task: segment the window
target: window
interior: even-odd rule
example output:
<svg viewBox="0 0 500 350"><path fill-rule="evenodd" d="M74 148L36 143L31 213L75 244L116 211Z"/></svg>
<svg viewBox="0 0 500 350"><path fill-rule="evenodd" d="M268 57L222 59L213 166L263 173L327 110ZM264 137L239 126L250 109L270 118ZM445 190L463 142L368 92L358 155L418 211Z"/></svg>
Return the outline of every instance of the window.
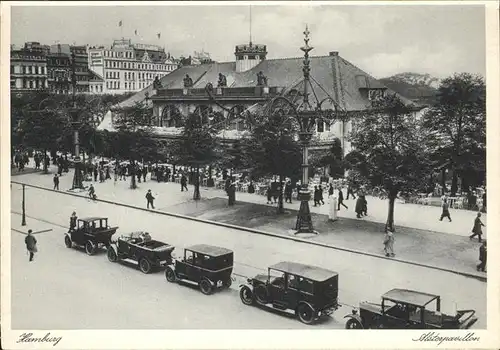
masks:
<svg viewBox="0 0 500 350"><path fill-rule="evenodd" d="M194 262L194 253L190 251L185 251L185 259L184 259L186 263L193 264Z"/></svg>
<svg viewBox="0 0 500 350"><path fill-rule="evenodd" d="M109 89L109 82L106 82L106 89Z"/></svg>
<svg viewBox="0 0 500 350"><path fill-rule="evenodd" d="M100 92L104 91L103 90L103 85L101 85L100 88Z"/></svg>
<svg viewBox="0 0 500 350"><path fill-rule="evenodd" d="M10 73L13 74L14 72L14 67L12 64L10 67Z"/></svg>
<svg viewBox="0 0 500 350"><path fill-rule="evenodd" d="M33 81L30 80L29 83L29 88L32 89L33 87Z"/></svg>
<svg viewBox="0 0 500 350"><path fill-rule="evenodd" d="M127 89L127 82L124 83L125 89Z"/></svg>

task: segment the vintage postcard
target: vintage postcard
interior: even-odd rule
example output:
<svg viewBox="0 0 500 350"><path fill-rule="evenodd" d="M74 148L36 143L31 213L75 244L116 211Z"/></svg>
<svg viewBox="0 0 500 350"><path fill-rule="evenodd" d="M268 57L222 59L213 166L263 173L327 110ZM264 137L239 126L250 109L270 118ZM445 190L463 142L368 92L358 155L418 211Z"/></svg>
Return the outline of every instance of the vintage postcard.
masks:
<svg viewBox="0 0 500 350"><path fill-rule="evenodd" d="M1 7L1 342L4 349L302 349L419 348L499 349L500 343L499 235L499 140L499 5L496 1L242 2L73 2L2 2Z"/></svg>

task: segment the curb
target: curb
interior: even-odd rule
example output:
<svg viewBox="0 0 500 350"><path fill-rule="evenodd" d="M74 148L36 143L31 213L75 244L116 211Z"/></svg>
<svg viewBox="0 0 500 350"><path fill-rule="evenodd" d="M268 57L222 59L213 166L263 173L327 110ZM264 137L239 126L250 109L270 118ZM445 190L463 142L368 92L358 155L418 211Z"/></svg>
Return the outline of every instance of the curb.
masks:
<svg viewBox="0 0 500 350"><path fill-rule="evenodd" d="M330 244L312 241L304 239L266 231L209 220L197 218L179 214L149 209L132 205L98 198L96 201L143 211L163 215L212 225L244 231L277 238L289 240L305 244L308 244L366 256L403 263L460 275L466 277L476 279L483 282L487 282L487 277L467 272L454 270L442 267L420 263L415 261L397 258L388 258L380 254L371 253L355 249L336 246ZM66 191L57 191L41 186L28 184L16 181L11 181L11 183L32 187L38 189L72 196L80 198L87 199L87 197Z"/></svg>

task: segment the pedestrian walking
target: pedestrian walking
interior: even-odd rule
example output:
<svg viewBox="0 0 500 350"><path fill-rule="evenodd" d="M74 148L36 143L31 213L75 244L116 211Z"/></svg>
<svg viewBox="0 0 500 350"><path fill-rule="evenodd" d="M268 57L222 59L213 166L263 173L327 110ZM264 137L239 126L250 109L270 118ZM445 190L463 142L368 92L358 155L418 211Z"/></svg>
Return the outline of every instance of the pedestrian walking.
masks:
<svg viewBox="0 0 500 350"><path fill-rule="evenodd" d="M36 238L32 235L32 230L30 229L25 239L25 242L27 250L29 254L29 260L30 262L33 261L34 255L38 250L37 249L37 245L36 247L37 242Z"/></svg>
<svg viewBox="0 0 500 350"><path fill-rule="evenodd" d="M54 174L53 183L54 181L54 190L59 190L59 178L58 174Z"/></svg>
<svg viewBox="0 0 500 350"><path fill-rule="evenodd" d="M95 190L92 184L90 184L89 190L88 192L89 198L94 199L94 200L98 198L97 197L95 193Z"/></svg>
<svg viewBox="0 0 500 350"><path fill-rule="evenodd" d="M230 184L228 191L228 204L229 206L233 206L235 203L235 191L236 193L235 184L233 183Z"/></svg>
<svg viewBox="0 0 500 350"><path fill-rule="evenodd" d="M338 207L337 209L339 212L341 204L344 208L348 209L348 208L343 202L344 199L342 190L339 186L338 191L338 199L337 197L338 203Z"/></svg>
<svg viewBox="0 0 500 350"><path fill-rule="evenodd" d="M367 203L366 196L364 193L361 195L358 196L361 197L362 203L362 212L364 216L367 216Z"/></svg>
<svg viewBox="0 0 500 350"><path fill-rule="evenodd" d="M477 271L481 271L486 272L487 252L487 243L485 239L479 249L479 256L480 264L477 265Z"/></svg>
<svg viewBox="0 0 500 350"><path fill-rule="evenodd" d="M268 185L267 189L266 190L267 201L266 204L272 204L272 189L271 185Z"/></svg>
<svg viewBox="0 0 500 350"><path fill-rule="evenodd" d="M105 177L106 181L107 179L111 179L110 172L110 171L109 167L106 167L105 173Z"/></svg>
<svg viewBox="0 0 500 350"><path fill-rule="evenodd" d="M152 209L156 209L154 207L154 202L153 202L155 198L152 194L150 188L147 192L146 196L145 196L147 200L147 206L148 210L150 205L151 205Z"/></svg>
<svg viewBox="0 0 500 350"><path fill-rule="evenodd" d="M187 184L187 179L185 175L183 174L182 173L181 180L181 192L185 190L184 189L185 187L186 191L188 191Z"/></svg>
<svg viewBox="0 0 500 350"><path fill-rule="evenodd" d="M486 213L486 202L487 198L486 194L486 190L485 188L482 196L482 207L481 211L484 213Z"/></svg>
<svg viewBox="0 0 500 350"><path fill-rule="evenodd" d="M329 187L328 192L330 198L333 194L334 192L334 190L333 185L331 184L329 184Z"/></svg>
<svg viewBox="0 0 500 350"><path fill-rule="evenodd" d="M293 188L290 181L288 181L285 186L285 202L289 202L291 205L292 201L292 196Z"/></svg>
<svg viewBox="0 0 500 350"><path fill-rule="evenodd" d="M314 189L314 193L313 197L314 201L314 206L320 205L319 200L320 196L319 195L319 191L317 186L315 186Z"/></svg>
<svg viewBox="0 0 500 350"><path fill-rule="evenodd" d="M75 210L70 217L70 223L69 232L71 232L75 230L77 225L77 216Z"/></svg>
<svg viewBox="0 0 500 350"><path fill-rule="evenodd" d="M145 166L142 171L143 178L143 182L146 182L146 178L148 171L147 167Z"/></svg>
<svg viewBox="0 0 500 350"><path fill-rule="evenodd" d="M485 226L482 222L480 218L481 218L481 213L479 212L476 217L474 221L474 225L472 229L472 233L474 233L468 237L472 240L475 236L478 236L478 241L481 242L482 240L482 227Z"/></svg>
<svg viewBox="0 0 500 350"><path fill-rule="evenodd" d="M93 172L94 178L94 182L97 182L98 175L98 171L96 166L94 166Z"/></svg>
<svg viewBox="0 0 500 350"><path fill-rule="evenodd" d="M388 257L393 257L395 256L394 251L394 241L395 241L393 233L390 229L386 229L386 233L383 241L384 247L385 256Z"/></svg>
<svg viewBox="0 0 500 350"><path fill-rule="evenodd" d="M323 189L321 185L320 184L318 188L319 194L319 200L323 206L325 204L323 198Z"/></svg>
<svg viewBox="0 0 500 350"><path fill-rule="evenodd" d="M364 207L365 205L362 196L358 196L356 202L355 208L356 216L357 218L361 218L364 212Z"/></svg>
<svg viewBox="0 0 500 350"><path fill-rule="evenodd" d="M350 195L354 198L352 199L356 199L356 195L355 197L353 190L353 186L350 184L349 183L347 190L347 197L346 199L348 200Z"/></svg>
<svg viewBox="0 0 500 350"><path fill-rule="evenodd" d="M442 212L440 220L441 222L446 216L449 220L450 223L452 220L450 216L449 207L448 201L446 197L443 200L442 208Z"/></svg>

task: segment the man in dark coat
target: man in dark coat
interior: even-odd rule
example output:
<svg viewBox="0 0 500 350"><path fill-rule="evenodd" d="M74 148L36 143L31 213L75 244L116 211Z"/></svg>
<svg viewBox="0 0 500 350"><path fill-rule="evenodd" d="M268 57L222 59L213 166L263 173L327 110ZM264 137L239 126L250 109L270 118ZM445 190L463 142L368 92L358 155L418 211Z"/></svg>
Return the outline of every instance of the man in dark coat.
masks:
<svg viewBox="0 0 500 350"><path fill-rule="evenodd" d="M98 174L97 166L94 166L93 174L94 176L94 182L97 182Z"/></svg>
<svg viewBox="0 0 500 350"><path fill-rule="evenodd" d="M320 205L319 200L319 191L317 186L315 186L314 189L314 193L313 197L314 201L314 206Z"/></svg>
<svg viewBox="0 0 500 350"><path fill-rule="evenodd" d="M341 188L339 186L338 193L338 199L337 197L338 203L338 209L337 209L339 212L341 204L342 205L347 209L349 208L343 203L344 198L343 193Z"/></svg>
<svg viewBox="0 0 500 350"><path fill-rule="evenodd" d="M481 271L486 272L487 252L487 246L486 239L480 247L479 252L479 259L481 263L477 265L477 271Z"/></svg>
<svg viewBox="0 0 500 350"><path fill-rule="evenodd" d="M319 198L318 205L320 201L323 206L325 204L323 198L323 189L321 185L319 185L318 190L318 200Z"/></svg>
<svg viewBox="0 0 500 350"><path fill-rule="evenodd" d="M357 218L361 218L364 211L364 201L362 197L363 196L358 196L357 201L356 199L355 211L357 215L356 216Z"/></svg>
<svg viewBox="0 0 500 350"><path fill-rule="evenodd" d="M291 183L292 182L287 182L285 186L285 202L293 203L292 202L292 195L293 189Z"/></svg>
<svg viewBox="0 0 500 350"><path fill-rule="evenodd" d="M442 212L440 220L441 222L443 219L443 218L447 217L451 223L452 220L450 216L449 209L449 205L447 200L446 197L443 201L442 208Z"/></svg>
<svg viewBox="0 0 500 350"><path fill-rule="evenodd" d="M70 225L69 232L71 232L75 230L77 226L77 217L76 212L73 212L70 218Z"/></svg>
<svg viewBox="0 0 500 350"><path fill-rule="evenodd" d="M37 241L35 238L32 234L32 229L28 230L28 234L25 239L25 242L27 250L29 253L29 260L30 262L33 261L35 251L36 252L37 252L37 248L36 243L37 245Z"/></svg>
<svg viewBox="0 0 500 350"><path fill-rule="evenodd" d="M477 217L475 218L474 225L472 229L473 234L468 237L472 240L475 236L478 236L478 241L481 242L482 240L482 227L485 226L482 222L480 218L481 218L481 212L477 213Z"/></svg>
<svg viewBox="0 0 500 350"><path fill-rule="evenodd" d="M235 191L236 193L235 184L233 183L229 186L228 191L228 204L229 206L233 206L235 203Z"/></svg>
<svg viewBox="0 0 500 350"><path fill-rule="evenodd" d="M54 181L54 190L59 190L59 178L57 174L54 174L53 183Z"/></svg>
<svg viewBox="0 0 500 350"><path fill-rule="evenodd" d="M356 195L355 197L353 190L353 185L349 184L347 190L347 197L346 199L348 200L350 195L354 198L352 199L356 199Z"/></svg>
<svg viewBox="0 0 500 350"><path fill-rule="evenodd" d="M149 209L150 204L152 208L152 209L156 209L154 208L154 204L153 202L155 198L152 194L150 188L145 196L147 200L147 208Z"/></svg>
<svg viewBox="0 0 500 350"><path fill-rule="evenodd" d="M186 191L188 191L187 184L187 179L185 175L183 174L182 173L181 180L181 192L185 190L184 189L185 187Z"/></svg>

